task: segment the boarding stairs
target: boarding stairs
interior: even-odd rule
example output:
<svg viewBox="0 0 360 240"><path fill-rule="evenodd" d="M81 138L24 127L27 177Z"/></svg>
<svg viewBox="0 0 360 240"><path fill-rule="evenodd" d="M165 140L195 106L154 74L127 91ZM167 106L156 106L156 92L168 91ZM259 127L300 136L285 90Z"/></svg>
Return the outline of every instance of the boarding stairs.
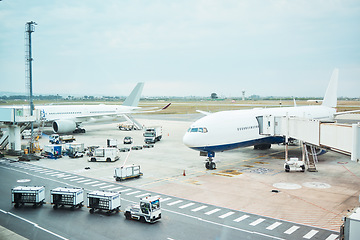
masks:
<svg viewBox="0 0 360 240"><path fill-rule="evenodd" d="M140 123L136 120L130 115L126 114L124 114L124 117L126 120L134 125L134 129L136 130L140 130L144 128L143 127L141 123Z"/></svg>
<svg viewBox="0 0 360 240"><path fill-rule="evenodd" d="M306 164L309 172L317 172L316 165L316 164L318 161L317 155L316 153L316 149L313 145L309 145L305 143L304 142L303 147L305 155Z"/></svg>

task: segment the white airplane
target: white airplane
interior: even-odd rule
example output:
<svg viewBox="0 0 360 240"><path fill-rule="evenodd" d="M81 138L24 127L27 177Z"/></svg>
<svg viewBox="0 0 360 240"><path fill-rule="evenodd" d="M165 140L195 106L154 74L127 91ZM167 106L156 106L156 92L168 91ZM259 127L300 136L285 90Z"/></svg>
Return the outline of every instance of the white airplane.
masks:
<svg viewBox="0 0 360 240"><path fill-rule="evenodd" d="M35 109L40 109L41 119L47 124L51 124L52 128L55 133L68 133L70 132L85 133L85 129L80 128L83 123L90 123L108 121L118 118L119 116L123 116L127 119L129 117L125 115L132 113L149 112L160 111L165 109L170 106L170 103L161 109L153 108L144 109L144 111L140 111L141 107L137 107L139 102L144 83L138 83L131 93L126 99L122 105L102 105L104 104L96 105L51 105L35 106Z"/></svg>
<svg viewBox="0 0 360 240"><path fill-rule="evenodd" d="M259 134L259 124L256 117L268 115L279 116L292 116L313 119L332 119L340 113L336 113L337 97L337 91L338 69L334 69L333 73L323 100L322 105L312 106L302 106L290 107L270 108L243 110L222 111L213 113L198 111L207 115L193 123L183 137L183 143L188 147L195 150L200 151L200 155L208 157L205 164L206 169L215 169L216 165L213 159L215 156L215 152L221 152L237 148L253 146L258 149L268 149L273 144L284 143L284 137L265 136Z"/></svg>

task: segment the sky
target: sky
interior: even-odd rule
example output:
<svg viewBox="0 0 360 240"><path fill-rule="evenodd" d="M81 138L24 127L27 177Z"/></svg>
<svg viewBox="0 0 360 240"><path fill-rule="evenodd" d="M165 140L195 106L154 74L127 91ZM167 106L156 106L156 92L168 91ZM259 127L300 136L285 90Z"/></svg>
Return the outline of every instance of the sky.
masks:
<svg viewBox="0 0 360 240"><path fill-rule="evenodd" d="M37 23L32 38L33 66L33 94L123 96L128 95L137 82L145 82L143 96L209 96L214 92L223 97L241 97L243 89L247 95L310 97L322 97L334 68L339 68L338 96L360 97L360 1L356 0L161 0L70 0L1 0L0 8L0 91L26 93L25 82L25 60L24 34L26 22L33 21Z"/></svg>

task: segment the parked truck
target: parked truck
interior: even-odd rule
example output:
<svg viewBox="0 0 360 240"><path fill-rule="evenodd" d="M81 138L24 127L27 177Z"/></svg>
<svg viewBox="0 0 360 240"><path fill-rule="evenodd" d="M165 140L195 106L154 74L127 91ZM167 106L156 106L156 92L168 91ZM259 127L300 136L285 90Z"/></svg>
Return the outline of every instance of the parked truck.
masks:
<svg viewBox="0 0 360 240"><path fill-rule="evenodd" d="M80 208L83 206L84 198L84 190L81 188L75 188L60 187L53 189L50 191L51 197L51 205L52 203L54 209L56 209L59 207L63 207L66 205L71 206L72 211L76 207Z"/></svg>
<svg viewBox="0 0 360 240"><path fill-rule="evenodd" d="M97 210L102 211L102 210L106 211L109 216L112 212L114 212L118 213L120 211L121 201L120 194L121 193L117 192L94 191L87 194L88 198L88 205L87 203L88 208L90 208L89 212L92 214L93 213Z"/></svg>
<svg viewBox="0 0 360 240"><path fill-rule="evenodd" d="M43 186L19 186L17 187L16 187L11 190L12 194L12 203L14 203L14 207L17 208L25 204L26 203L33 204L34 209L38 206L42 206L44 204L45 198L45 187Z"/></svg>
<svg viewBox="0 0 360 240"><path fill-rule="evenodd" d="M305 170L305 165L304 161L302 161L297 158L290 158L290 160L289 161L285 161L284 166L286 172L295 171L299 171L304 172Z"/></svg>
<svg viewBox="0 0 360 240"><path fill-rule="evenodd" d="M111 162L116 161L120 159L120 153L118 149L116 148L99 148L95 149L92 156L91 155L88 161L93 162L102 161Z"/></svg>
<svg viewBox="0 0 360 240"><path fill-rule="evenodd" d="M132 178L138 178L144 174L140 172L140 165L131 165L129 166L124 166L120 168L115 168L114 173L114 177L116 181L121 181Z"/></svg>
<svg viewBox="0 0 360 240"><path fill-rule="evenodd" d="M56 144L67 143L75 141L75 137L72 135L65 135L61 136L57 134L52 134L49 138L49 142L53 144Z"/></svg>
<svg viewBox="0 0 360 240"><path fill-rule="evenodd" d="M154 143L161 140L162 136L162 127L160 126L152 126L154 127L149 127L145 128L145 130L143 134L144 138L144 142L147 143Z"/></svg>
<svg viewBox="0 0 360 240"><path fill-rule="evenodd" d="M141 198L139 203L134 205L128 206L125 210L124 214L126 218L126 219L130 220L131 219L138 220L142 222L146 222L153 223L161 219L161 214L160 199L156 197L146 196L148 197Z"/></svg>

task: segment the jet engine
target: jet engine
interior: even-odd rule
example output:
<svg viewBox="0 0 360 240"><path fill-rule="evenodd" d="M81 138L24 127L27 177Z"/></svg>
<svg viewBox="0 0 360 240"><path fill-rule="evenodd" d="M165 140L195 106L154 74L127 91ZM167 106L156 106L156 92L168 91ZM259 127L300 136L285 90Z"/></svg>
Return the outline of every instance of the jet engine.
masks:
<svg viewBox="0 0 360 240"><path fill-rule="evenodd" d="M56 133L72 133L76 128L77 127L75 122L71 120L57 120L52 123L53 131Z"/></svg>

